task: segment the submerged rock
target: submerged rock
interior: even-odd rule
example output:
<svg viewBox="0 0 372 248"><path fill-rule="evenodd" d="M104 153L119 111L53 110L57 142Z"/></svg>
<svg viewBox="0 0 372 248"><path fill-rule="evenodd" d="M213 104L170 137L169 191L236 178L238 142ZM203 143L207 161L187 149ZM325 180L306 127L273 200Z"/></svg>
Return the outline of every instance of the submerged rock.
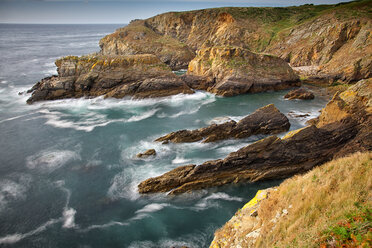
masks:
<svg viewBox="0 0 372 248"><path fill-rule="evenodd" d="M258 134L273 134L288 131L290 124L288 118L283 114L272 104L271 104L257 110L253 113L244 118L238 122L232 120L221 124L213 124L207 127L194 130L183 130L171 133L155 140L155 141L168 143L169 141L174 143L193 142L203 140L204 143L208 143L231 138L244 138Z"/></svg>
<svg viewBox="0 0 372 248"><path fill-rule="evenodd" d="M283 97L289 100L298 99L305 100L309 100L314 99L314 95L313 93L306 90L302 88L298 89L292 90Z"/></svg>
<svg viewBox="0 0 372 248"><path fill-rule="evenodd" d="M96 55L91 55L79 57L71 56L60 59L56 61L58 76L54 76L45 78L33 86L29 92L32 92L32 96L27 100L27 104L42 100L48 100L88 96L101 96L121 98L127 96L132 96L136 98L155 97L167 96L182 93L193 93L193 91L181 80L163 63L154 55L145 55L110 56Z"/></svg>
<svg viewBox="0 0 372 248"><path fill-rule="evenodd" d="M183 78L186 83L192 88L206 90L215 94L225 96L232 96L240 94L262 92L272 90L280 90L300 85L298 77L287 63L283 60L274 56L254 53L246 49L239 47L209 47L199 50L196 57L190 62L187 74Z"/></svg>
<svg viewBox="0 0 372 248"><path fill-rule="evenodd" d="M347 91L335 96L322 111L320 117L310 126L290 132L282 138L271 136L256 142L228 155L225 159L212 160L199 165L188 165L177 168L158 177L148 179L140 183L138 187L140 193L165 192L176 194L232 183L284 178L309 170L313 167L335 158L357 151L365 151L372 150L372 96L372 79L361 81Z"/></svg>
<svg viewBox="0 0 372 248"><path fill-rule="evenodd" d="M138 158L146 158L150 156L156 156L156 150L154 149L150 149L148 150L143 153L139 153L135 156Z"/></svg>

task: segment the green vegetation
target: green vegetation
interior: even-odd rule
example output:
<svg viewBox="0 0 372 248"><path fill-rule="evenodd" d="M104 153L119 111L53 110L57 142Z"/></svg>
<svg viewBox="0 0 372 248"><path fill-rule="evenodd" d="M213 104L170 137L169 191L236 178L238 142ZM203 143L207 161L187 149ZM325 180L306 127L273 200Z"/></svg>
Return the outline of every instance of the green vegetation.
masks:
<svg viewBox="0 0 372 248"><path fill-rule="evenodd" d="M356 210L347 214L345 219L338 222L337 224L330 227L325 231L323 232L323 236L320 240L320 247L325 248L330 246L331 244L337 247L361 247L365 248L372 247L372 208L362 203L355 202Z"/></svg>
<svg viewBox="0 0 372 248"><path fill-rule="evenodd" d="M372 152L356 153L345 158L337 159L316 168L304 175L299 175L286 180L279 186L277 191L271 193L269 198L262 202L258 212L258 216L264 216L261 236L256 243L256 247L371 247L372 225L371 221L372 195ZM274 224L270 222L281 209L287 209L289 214L281 218Z"/></svg>

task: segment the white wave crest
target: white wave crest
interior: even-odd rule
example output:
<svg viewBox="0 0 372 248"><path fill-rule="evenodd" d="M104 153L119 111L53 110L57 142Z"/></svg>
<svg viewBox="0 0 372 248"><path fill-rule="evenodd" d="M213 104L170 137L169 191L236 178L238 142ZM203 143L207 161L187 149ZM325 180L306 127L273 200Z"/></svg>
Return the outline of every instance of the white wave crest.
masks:
<svg viewBox="0 0 372 248"><path fill-rule="evenodd" d="M188 162L192 160L189 159L186 159L182 157L177 156L176 158L172 160L172 164L183 164Z"/></svg>
<svg viewBox="0 0 372 248"><path fill-rule="evenodd" d="M76 210L72 208L65 208L63 212L63 218L64 222L63 223L63 228L72 228L76 226L74 220L75 222L75 218Z"/></svg>
<svg viewBox="0 0 372 248"><path fill-rule="evenodd" d="M81 160L81 159L80 155L76 152L68 150L47 150L39 153L35 155L30 156L26 158L26 166L30 169L37 169L41 171L42 172L51 172L63 166L67 163L71 161L77 160Z"/></svg>

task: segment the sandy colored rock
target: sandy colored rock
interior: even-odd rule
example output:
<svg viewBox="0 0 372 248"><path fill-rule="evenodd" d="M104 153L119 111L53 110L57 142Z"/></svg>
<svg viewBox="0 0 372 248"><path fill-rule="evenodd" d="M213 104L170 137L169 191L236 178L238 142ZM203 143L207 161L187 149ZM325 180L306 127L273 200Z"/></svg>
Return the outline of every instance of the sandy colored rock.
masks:
<svg viewBox="0 0 372 248"><path fill-rule="evenodd" d="M93 55L95 54L80 57L71 56L59 59L55 62L57 67L58 76L46 77L39 82L28 92L32 92L32 96L26 102L31 103L42 100L53 100L55 99L100 96L121 98L127 96L138 98L155 97L167 96L182 93L194 93L191 89L163 63L154 55L143 55L111 56Z"/></svg>
<svg viewBox="0 0 372 248"><path fill-rule="evenodd" d="M197 56L190 62L187 73L183 78L186 83L192 81L188 85L192 88L199 89L203 89L218 95L227 96L232 96L240 94L262 92L272 90L280 90L300 85L298 76L293 71L289 65L283 60L277 57L263 54L256 54L246 49L239 47L209 47L201 49L197 52ZM195 79L200 82L195 86Z"/></svg>
<svg viewBox="0 0 372 248"><path fill-rule="evenodd" d="M288 131L290 124L288 118L283 114L272 104L271 104L257 110L253 113L244 118L238 122L231 120L221 124L213 124L207 127L194 130L184 130L173 132L157 139L154 141L168 143L169 141L175 143L194 142L203 140L203 143L215 142L220 140L236 138L235 139L250 137L248 136L259 134L273 134Z"/></svg>
<svg viewBox="0 0 372 248"><path fill-rule="evenodd" d="M314 95L313 93L306 90L302 88L297 89L293 90L292 90L283 97L289 100L299 99L302 100L309 100L314 99Z"/></svg>
<svg viewBox="0 0 372 248"><path fill-rule="evenodd" d="M148 150L143 153L139 153L135 156L138 158L146 158L150 156L156 156L156 150L154 149L150 149Z"/></svg>

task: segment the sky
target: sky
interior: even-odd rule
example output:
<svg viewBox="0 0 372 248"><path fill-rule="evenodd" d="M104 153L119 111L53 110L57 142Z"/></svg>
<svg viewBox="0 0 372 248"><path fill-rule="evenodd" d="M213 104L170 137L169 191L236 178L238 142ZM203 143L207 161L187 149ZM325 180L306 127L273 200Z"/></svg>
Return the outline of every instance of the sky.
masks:
<svg viewBox="0 0 372 248"><path fill-rule="evenodd" d="M191 0L165 0L161 1L147 0L110 0L106 1L102 0L0 0L0 23L30 23L53 24L70 24L74 23L79 24L107 24L111 23L116 24L126 24L135 19L144 19L162 13L172 11L182 11L207 8L231 6L249 7L278 6L289 6L307 4L333 4L346 1L328 0L234 0L230 1L226 0L205 0L201 1Z"/></svg>

